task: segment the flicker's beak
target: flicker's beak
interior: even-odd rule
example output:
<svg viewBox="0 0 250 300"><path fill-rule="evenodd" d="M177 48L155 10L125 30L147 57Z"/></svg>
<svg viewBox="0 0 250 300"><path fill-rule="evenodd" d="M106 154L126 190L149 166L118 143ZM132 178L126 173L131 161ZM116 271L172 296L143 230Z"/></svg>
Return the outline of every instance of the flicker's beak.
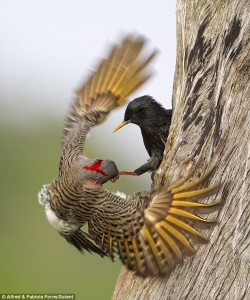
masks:
<svg viewBox="0 0 250 300"><path fill-rule="evenodd" d="M118 124L113 131L113 133L114 133L121 128L126 125L130 123L132 121L129 120L127 121L123 121Z"/></svg>

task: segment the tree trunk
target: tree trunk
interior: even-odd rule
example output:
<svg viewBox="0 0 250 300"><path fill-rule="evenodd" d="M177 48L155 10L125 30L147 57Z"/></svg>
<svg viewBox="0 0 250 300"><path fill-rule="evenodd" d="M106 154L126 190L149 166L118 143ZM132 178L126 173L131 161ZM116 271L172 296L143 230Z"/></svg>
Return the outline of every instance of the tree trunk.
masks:
<svg viewBox="0 0 250 300"><path fill-rule="evenodd" d="M204 231L210 238L210 244L196 245L197 252L194 257L186 259L182 265L178 265L169 275L163 278L141 278L122 268L112 299L170 299L174 300L183 299L201 300L206 299L250 299L250 161L250 89L249 85L250 73L250 28L249 24L250 8L250 0L195 0L177 0L177 58L173 96L173 107L174 111L173 120L163 162L154 178L154 188L159 189L187 175L193 167L196 167L194 178L205 172L208 167L215 164L216 168L211 180L210 185L221 182L221 188L215 199L224 201L224 206L219 213L218 224L212 229Z"/></svg>

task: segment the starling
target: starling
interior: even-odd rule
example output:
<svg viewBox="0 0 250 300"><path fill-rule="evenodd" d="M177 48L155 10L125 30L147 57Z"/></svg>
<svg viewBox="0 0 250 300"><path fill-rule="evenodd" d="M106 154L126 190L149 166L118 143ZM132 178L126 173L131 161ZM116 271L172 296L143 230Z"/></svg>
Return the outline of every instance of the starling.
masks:
<svg viewBox="0 0 250 300"><path fill-rule="evenodd" d="M209 176L209 172L197 180L186 183L187 179L172 186L163 188L153 195L149 192L139 192L131 195L126 199L104 189L103 185L110 180L117 180L119 172L114 161L107 159L91 159L83 154L83 148L87 134L92 127L102 122L111 110L126 102L127 97L150 76L146 71L148 65L155 53L143 59L138 59L145 43L144 39L128 36L118 45L113 47L107 59L102 61L98 69L78 91L76 100L72 103L71 112L67 118L63 138L62 152L59 167L59 174L52 183L44 185L38 195L39 203L45 206L45 213L50 224L71 244L81 251L85 250L96 253L101 256L109 256L112 260L117 256L130 269L142 276L166 274L187 255L193 255L195 251L192 244L193 239L203 242L208 241L207 237L195 228L195 223L199 222L209 226L215 221L201 218L193 212L202 208L207 210L217 208L219 202L205 204L201 202L192 201L192 197L204 197L216 191L217 187L208 187L196 190L192 189L202 183ZM83 224L88 224L88 232L83 231Z"/></svg>
<svg viewBox="0 0 250 300"><path fill-rule="evenodd" d="M172 110L167 110L150 96L146 95L145 96L139 97L130 102L127 106L124 116L124 120L119 124L118 124L114 130L114 132L127 124L132 123L136 124L140 127L143 140L146 149L150 157L148 161L140 167L134 171L135 175L140 175L146 172L151 172L156 170L159 166L162 161L166 142L169 133L169 129L171 124ZM133 175L133 172L124 172L124 174L129 174Z"/></svg>

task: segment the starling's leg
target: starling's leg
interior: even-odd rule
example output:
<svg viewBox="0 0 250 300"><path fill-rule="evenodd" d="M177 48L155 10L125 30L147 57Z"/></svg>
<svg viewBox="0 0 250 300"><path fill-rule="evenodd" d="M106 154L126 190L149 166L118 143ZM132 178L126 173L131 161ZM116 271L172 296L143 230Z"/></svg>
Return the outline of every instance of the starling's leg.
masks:
<svg viewBox="0 0 250 300"><path fill-rule="evenodd" d="M134 172L138 175L140 175L144 173L149 171L153 171L157 169L159 166L161 162L160 158L153 154L147 162L148 163L143 164L141 167L137 168Z"/></svg>

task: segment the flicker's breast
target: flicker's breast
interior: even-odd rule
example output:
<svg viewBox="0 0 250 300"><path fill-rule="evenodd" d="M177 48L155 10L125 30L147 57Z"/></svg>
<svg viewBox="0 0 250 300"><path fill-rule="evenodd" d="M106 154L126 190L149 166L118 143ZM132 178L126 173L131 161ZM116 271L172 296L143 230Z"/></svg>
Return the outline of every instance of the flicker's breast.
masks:
<svg viewBox="0 0 250 300"><path fill-rule="evenodd" d="M55 213L51 208L49 203L47 203L45 207L45 213L47 218L49 222L55 229L61 233L66 234L71 234L75 232L75 231L79 229L79 224L73 223L71 223L57 217Z"/></svg>

